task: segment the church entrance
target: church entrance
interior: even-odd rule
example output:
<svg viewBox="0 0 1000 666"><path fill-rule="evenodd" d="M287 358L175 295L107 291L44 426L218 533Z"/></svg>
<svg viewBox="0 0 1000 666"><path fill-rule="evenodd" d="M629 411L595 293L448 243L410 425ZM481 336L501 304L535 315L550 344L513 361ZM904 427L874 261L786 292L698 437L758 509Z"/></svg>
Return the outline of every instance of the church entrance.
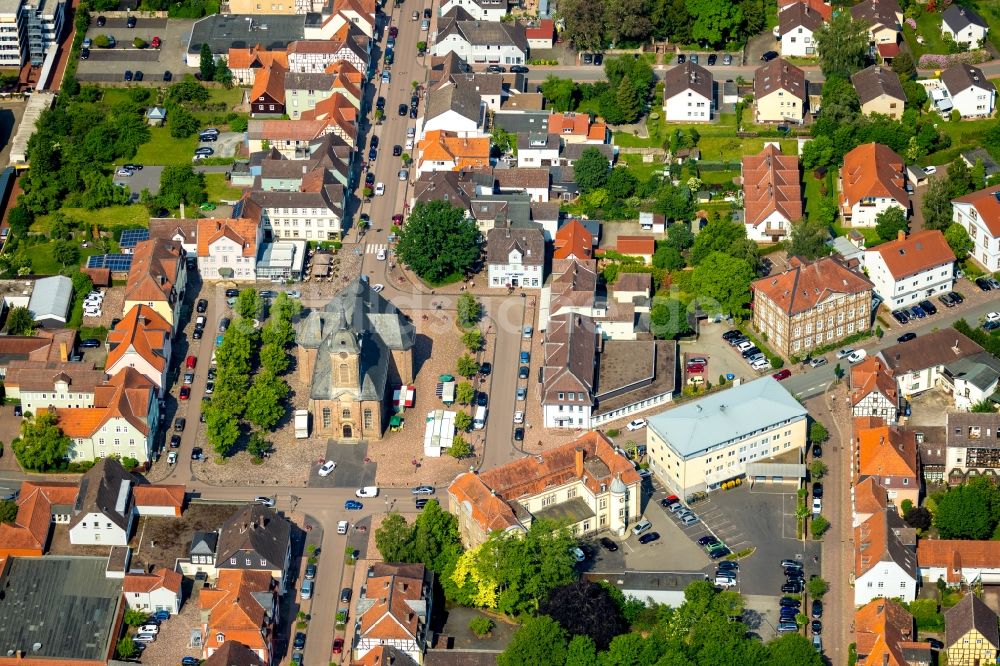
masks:
<svg viewBox="0 0 1000 666"><path fill-rule="evenodd" d="M353 438L353 431L352 426L348 424L343 424L343 439L349 439Z"/></svg>

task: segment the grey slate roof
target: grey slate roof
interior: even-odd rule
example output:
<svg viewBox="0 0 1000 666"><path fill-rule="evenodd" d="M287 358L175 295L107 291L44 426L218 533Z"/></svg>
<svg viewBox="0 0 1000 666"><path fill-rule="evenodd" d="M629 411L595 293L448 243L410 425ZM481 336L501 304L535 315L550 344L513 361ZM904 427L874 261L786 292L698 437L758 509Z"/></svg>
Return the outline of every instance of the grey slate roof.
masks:
<svg viewBox="0 0 1000 666"><path fill-rule="evenodd" d="M472 86L449 83L429 92L427 96L427 100L424 113L426 122L451 110L462 116L478 123L482 118L482 112L481 108L483 104L480 94Z"/></svg>
<svg viewBox="0 0 1000 666"><path fill-rule="evenodd" d="M131 489L135 484L135 479L121 465L116 458L100 458L94 466L83 475L74 509L74 515L70 523L71 529L86 518L88 513L99 513L123 530L127 530L132 513L133 502ZM124 499L124 503L119 503L120 498Z"/></svg>
<svg viewBox="0 0 1000 666"><path fill-rule="evenodd" d="M263 661L258 657L257 653L251 650L243 644L234 640L228 640L219 648L206 660L202 662L202 666L264 666Z"/></svg>
<svg viewBox="0 0 1000 666"><path fill-rule="evenodd" d="M202 44L207 42L214 56L227 56L229 48L250 48L258 44L269 50L284 50L288 43L303 39L305 23L302 15L277 15L255 16L224 14L215 14L196 21L193 26L187 52L193 55L200 53Z"/></svg>
<svg viewBox="0 0 1000 666"><path fill-rule="evenodd" d="M987 24L984 19L971 9L963 7L957 4L953 4L944 11L942 15L942 22L950 28L952 32L957 33L970 25L975 25L980 27L987 28Z"/></svg>
<svg viewBox="0 0 1000 666"><path fill-rule="evenodd" d="M708 70L697 64L688 61L681 65L669 68L664 77L664 99L668 100L686 90L690 90L710 100L713 100L713 76Z"/></svg>
<svg viewBox="0 0 1000 666"><path fill-rule="evenodd" d="M984 391L995 385L1000 377L1000 360L987 352L983 351L974 355L958 359L945 365L945 371L953 377L960 378L976 386L980 391Z"/></svg>
<svg viewBox="0 0 1000 666"><path fill-rule="evenodd" d="M253 552L256 557L266 559L270 568L279 569L284 566L286 554L290 540L291 528L290 523L270 508L255 503L246 505L229 518L220 529L217 548L216 566L221 568L234 554L242 552Z"/></svg>
<svg viewBox="0 0 1000 666"><path fill-rule="evenodd" d="M975 166L977 162L981 160L984 166L985 174L987 178L996 174L1000 173L1000 166L985 149L981 148L971 150L961 153L962 159L968 164L970 168Z"/></svg>
<svg viewBox="0 0 1000 666"><path fill-rule="evenodd" d="M649 417L648 424L678 454L687 458L755 431L768 428L783 421L805 418L807 412L797 400L776 380L768 376L684 404Z"/></svg>
<svg viewBox="0 0 1000 666"><path fill-rule="evenodd" d="M851 78L852 83L858 95L860 102L864 104L877 98L882 95L887 95L905 102L906 97L898 76L895 72L888 68L880 65L873 65L854 74Z"/></svg>
<svg viewBox="0 0 1000 666"><path fill-rule="evenodd" d="M477 45L495 47L514 46L524 53L528 54L528 45L524 27L518 22L506 23L498 21L485 21L469 20L468 14L459 8L455 8L447 13L440 21L437 42L441 42L449 36L455 34L471 45Z"/></svg>
<svg viewBox="0 0 1000 666"><path fill-rule="evenodd" d="M189 551L189 555L215 556L218 544L218 532L214 532L195 531L192 536L192 542Z"/></svg>
<svg viewBox="0 0 1000 666"><path fill-rule="evenodd" d="M338 184L327 184L318 192L307 192L265 191L255 190L251 192L250 197L251 201L263 208L326 208L338 215L343 215L344 187Z"/></svg>
<svg viewBox="0 0 1000 666"><path fill-rule="evenodd" d="M285 76L285 90L329 90L338 75L322 72L288 72Z"/></svg>
<svg viewBox="0 0 1000 666"><path fill-rule="evenodd" d="M954 606L945 612L946 632L945 648L949 648L956 644L972 630L978 631L993 650L1000 648L1000 631L998 631L998 618L996 613L985 603L974 594L970 592Z"/></svg>
<svg viewBox="0 0 1000 666"><path fill-rule="evenodd" d="M312 310L295 324L297 344L310 349L318 349L311 386L311 397L315 399L333 399L331 355L338 352L344 345L355 345L360 348L360 363L361 385L358 389L358 400L380 400L384 398L388 376L389 350L410 350L415 342L415 328L393 304L372 290L368 284L356 279L350 283L320 310Z"/></svg>
<svg viewBox="0 0 1000 666"><path fill-rule="evenodd" d="M583 152L592 148L597 150L608 159L609 162L613 161L614 155L614 146L607 144L570 143L564 146L561 157L570 162L574 162L579 159Z"/></svg>
<svg viewBox="0 0 1000 666"><path fill-rule="evenodd" d="M952 97L970 87L976 87L988 91L993 91L993 87L980 68L970 65L957 63L945 70L941 75L941 80Z"/></svg>
<svg viewBox="0 0 1000 666"><path fill-rule="evenodd" d="M548 133L548 123L551 112L547 110L539 111L509 112L500 111L494 114L493 125L498 128L512 134L533 133Z"/></svg>
<svg viewBox="0 0 1000 666"><path fill-rule="evenodd" d="M824 23L822 15L818 12L811 9L808 3L804 2L796 2L779 11L779 34L784 35L799 27L803 27L813 32L817 31Z"/></svg>
<svg viewBox="0 0 1000 666"><path fill-rule="evenodd" d="M488 263L508 264L510 252L516 249L521 253L523 265L544 265L545 257L545 244L543 234L539 228L493 228L487 234L486 250Z"/></svg>

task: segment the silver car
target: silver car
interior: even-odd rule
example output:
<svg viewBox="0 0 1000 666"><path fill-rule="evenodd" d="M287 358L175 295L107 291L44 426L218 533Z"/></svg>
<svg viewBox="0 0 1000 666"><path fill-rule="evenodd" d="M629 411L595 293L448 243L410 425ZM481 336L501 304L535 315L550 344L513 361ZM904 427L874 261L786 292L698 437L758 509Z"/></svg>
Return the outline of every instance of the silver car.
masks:
<svg viewBox="0 0 1000 666"><path fill-rule="evenodd" d="M685 525L691 525L698 522L699 520L698 516L693 513L688 513L681 518L681 522Z"/></svg>

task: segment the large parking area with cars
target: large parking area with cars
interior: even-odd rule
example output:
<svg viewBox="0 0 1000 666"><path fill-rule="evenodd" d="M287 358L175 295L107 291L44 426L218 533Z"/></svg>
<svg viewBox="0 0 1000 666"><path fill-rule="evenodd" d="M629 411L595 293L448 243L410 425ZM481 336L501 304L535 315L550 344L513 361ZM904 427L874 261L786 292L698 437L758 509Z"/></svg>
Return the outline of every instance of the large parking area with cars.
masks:
<svg viewBox="0 0 1000 666"><path fill-rule="evenodd" d="M80 60L77 77L81 83L108 83L125 82L125 72L132 72L132 83L140 83L136 78L136 72L142 72L142 84L155 86L164 84L165 73L170 72L169 78L179 78L190 71L185 64L185 54L193 21L187 20L137 17L134 28L128 27L126 18L107 18L102 26L98 26L100 15L93 15L87 37L92 42L85 59ZM112 49L97 47L99 35L114 38L115 45ZM136 38L144 40L149 45L145 48L134 48L133 43ZM152 48L153 38L160 38L160 48Z"/></svg>

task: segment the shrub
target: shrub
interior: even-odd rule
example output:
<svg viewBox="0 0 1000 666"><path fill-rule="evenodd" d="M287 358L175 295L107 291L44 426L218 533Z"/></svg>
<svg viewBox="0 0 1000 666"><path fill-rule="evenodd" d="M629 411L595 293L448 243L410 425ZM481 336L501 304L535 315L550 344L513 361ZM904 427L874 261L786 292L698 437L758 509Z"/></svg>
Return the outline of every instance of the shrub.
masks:
<svg viewBox="0 0 1000 666"><path fill-rule="evenodd" d="M918 68L923 69L946 69L952 65L957 63L962 64L978 64L986 62L991 58L990 54L984 50L981 49L962 53L950 54L926 54L920 57L918 64Z"/></svg>
<svg viewBox="0 0 1000 666"><path fill-rule="evenodd" d="M469 623L469 629L479 638L483 638L489 635L494 627L494 622L490 619L484 616L475 616Z"/></svg>
<svg viewBox="0 0 1000 666"><path fill-rule="evenodd" d="M817 540L821 539L823 535L830 527L830 522L821 515L814 517L810 524L810 530L814 539Z"/></svg>

